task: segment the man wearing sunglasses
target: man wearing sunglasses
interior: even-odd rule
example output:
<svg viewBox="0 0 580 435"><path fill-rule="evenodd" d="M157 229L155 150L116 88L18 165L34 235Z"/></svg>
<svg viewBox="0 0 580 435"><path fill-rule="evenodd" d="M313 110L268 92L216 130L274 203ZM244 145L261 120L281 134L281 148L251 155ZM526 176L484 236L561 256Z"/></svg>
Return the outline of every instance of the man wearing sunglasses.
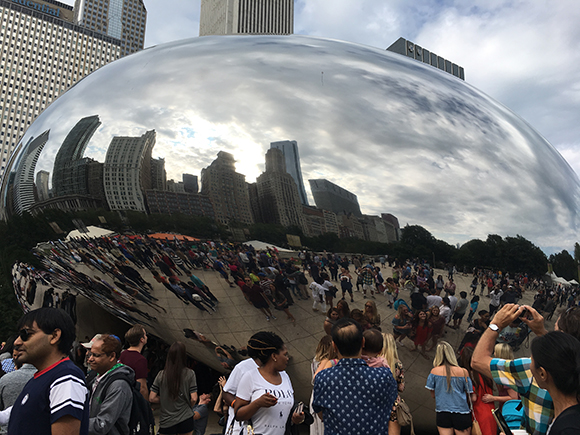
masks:
<svg viewBox="0 0 580 435"><path fill-rule="evenodd" d="M75 326L70 316L63 309L41 308L25 314L18 323L19 335L14 344L17 364L29 363L38 370L24 388L14 403L9 421L8 432L12 435L87 435L89 422L88 393L82 372L67 356L75 337Z"/></svg>

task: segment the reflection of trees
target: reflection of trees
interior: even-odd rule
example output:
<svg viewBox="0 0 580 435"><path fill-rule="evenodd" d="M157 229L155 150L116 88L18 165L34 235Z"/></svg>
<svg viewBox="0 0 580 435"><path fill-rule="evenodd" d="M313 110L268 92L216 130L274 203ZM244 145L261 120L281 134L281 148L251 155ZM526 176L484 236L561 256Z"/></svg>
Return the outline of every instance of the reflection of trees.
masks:
<svg viewBox="0 0 580 435"><path fill-rule="evenodd" d="M559 253L550 255L549 260L553 267L553 270L556 275L564 278L567 280L571 280L573 279L578 280L578 268L577 263L567 250L564 250Z"/></svg>
<svg viewBox="0 0 580 435"><path fill-rule="evenodd" d="M536 246L521 236L503 238L498 235L489 235L486 241L474 239L464 244L458 251L456 258L458 264L464 265L470 268L477 266L482 266L512 272L526 272L535 275L540 275L546 272L547 266L547 260L545 254Z"/></svg>

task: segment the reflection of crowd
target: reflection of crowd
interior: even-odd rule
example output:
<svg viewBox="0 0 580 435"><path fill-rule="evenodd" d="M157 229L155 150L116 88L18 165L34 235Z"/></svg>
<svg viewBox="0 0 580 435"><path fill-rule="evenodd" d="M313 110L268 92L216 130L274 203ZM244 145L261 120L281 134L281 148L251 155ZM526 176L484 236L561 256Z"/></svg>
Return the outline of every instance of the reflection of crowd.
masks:
<svg viewBox="0 0 580 435"><path fill-rule="evenodd" d="M374 433L370 427L351 427L352 419L340 413L346 409L371 413L377 426L397 435L408 422L407 408L401 396L405 386L403 360L411 355L402 348L434 361L426 387L433 392L440 433L467 431L472 426L474 414L484 435L496 435L496 424L491 411L496 404L532 434L545 435L549 419L559 415L538 391L542 388L558 391L558 386L547 379L539 386L530 382L520 385L514 376L522 376L530 370L530 361L513 358L513 351L518 349L531 332L541 336L546 333L541 313L550 318L561 304L572 309L556 317L560 329L575 337L580 329L580 319L576 314L576 290L557 286L548 286L523 274L512 277L508 274L486 270L475 270L466 291L460 291L450 268L446 280L423 262L392 262L392 276L385 276L385 261L376 266L372 258L302 252L297 259L282 259L273 248L259 252L248 246L216 243L161 242L142 237L131 239L123 237L57 243L37 250L47 271L39 271L21 264L16 268L15 287L21 300L34 302L39 286L54 289L36 303L48 307L65 306L65 292L84 292L124 313L130 320L138 316L145 325L156 320L134 304L138 301L157 311L161 311L148 280L156 280L185 304L211 314L219 309L219 303L209 288L193 272L200 269L213 270L230 285L237 285L249 304L271 321L276 321L276 310L296 324L291 308L297 301L312 299L314 310L320 310L327 315L322 329L326 334L320 342L313 366L314 393L310 405L294 403L291 383L284 370L289 356L283 342L276 334L256 335L241 349L213 342L198 331L184 329L185 337L210 347L223 368L231 373L226 383L216 390L222 395L213 409L231 418L236 409L241 420L251 419L257 428L277 424L282 434L312 421L311 432L319 434L325 424L338 433L348 426L350 433ZM387 322L393 333L383 332L387 323L376 307L381 298L396 314ZM533 306L519 309L516 304L528 290L537 292ZM357 376L362 387L344 391L331 387ZM379 397L367 396L368 390L379 384L389 394ZM458 347L450 345L445 335L459 330ZM148 376L148 384L153 382L166 360L157 358L155 374ZM537 396L543 399L541 422L531 423L538 410ZM355 298L365 302L363 310L350 309ZM90 277L79 271L79 264L100 275ZM271 392L264 394L264 382L281 386ZM324 414L324 423L309 412L309 407ZM521 411L507 412L514 407L512 401L522 403ZM482 357L481 347L491 344L490 351ZM576 344L563 340L562 346L573 349ZM479 309L487 298L491 309ZM380 372L367 371L367 367L387 369Z"/></svg>
<svg viewBox="0 0 580 435"><path fill-rule="evenodd" d="M42 295L43 299L40 305L46 307L61 306L72 314L74 310L74 295L81 293L128 322L140 321L149 324L157 319L149 311L139 308L137 301L160 313L166 310L157 303L158 299L152 294L153 286L143 275L143 270L182 301L210 314L215 311L218 301L207 286L192 271L196 269L211 268L214 262L208 245L197 247L175 241L160 241L146 237L103 237L91 239L81 239L46 243L37 247L35 251L46 271L39 272L24 264L14 265L15 287L23 307L30 307L35 303L38 281L49 288ZM90 275L81 271L81 266L87 268Z"/></svg>

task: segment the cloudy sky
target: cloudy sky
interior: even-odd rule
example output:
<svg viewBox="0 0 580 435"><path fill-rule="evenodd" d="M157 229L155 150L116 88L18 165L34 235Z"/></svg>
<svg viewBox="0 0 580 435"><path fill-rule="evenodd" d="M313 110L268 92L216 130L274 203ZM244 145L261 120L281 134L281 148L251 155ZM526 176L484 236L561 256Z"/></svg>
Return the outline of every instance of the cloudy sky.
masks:
<svg viewBox="0 0 580 435"><path fill-rule="evenodd" d="M576 173L580 175L580 124L577 119L580 112L580 81L578 45L580 38L580 10L575 2L568 0L553 2L542 0L431 1L377 0L295 0L295 34L325 37L385 48L401 36L464 67L467 82L513 110L545 137L566 159ZM148 11L146 47L186 38L198 36L200 0L144 0ZM74 0L64 0L71 5Z"/></svg>
<svg viewBox="0 0 580 435"><path fill-rule="evenodd" d="M580 175L580 69L576 66L580 65L580 8L575 0L550 1L546 0L441 0L436 1L416 0L295 0L295 33L332 38L385 48L401 36L445 57L465 68L466 80L519 114L560 151L575 171ZM199 31L200 0L144 0L148 11L146 46L197 36ZM69 4L74 4L74 0L64 0Z"/></svg>
<svg viewBox="0 0 580 435"><path fill-rule="evenodd" d="M295 4L295 33L332 38L385 48L401 36L445 57L464 67L467 81L512 109L529 123L560 151L575 171L580 175L580 70L578 66L580 62L580 10L576 1L518 0L435 1L415 0L297 0ZM146 47L198 35L199 25L200 0L144 0L148 11L148 26L146 34Z"/></svg>

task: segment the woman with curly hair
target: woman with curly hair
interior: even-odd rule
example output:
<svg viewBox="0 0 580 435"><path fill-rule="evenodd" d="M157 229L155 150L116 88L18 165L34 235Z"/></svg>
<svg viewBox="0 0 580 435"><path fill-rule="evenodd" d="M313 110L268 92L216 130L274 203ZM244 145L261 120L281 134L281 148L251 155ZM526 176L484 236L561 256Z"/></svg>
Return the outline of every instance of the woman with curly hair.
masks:
<svg viewBox="0 0 580 435"><path fill-rule="evenodd" d="M282 339L272 332L260 332L251 337L248 343L248 348L254 352L262 365L256 370L252 370L244 374L237 388L234 410L236 421L247 421L251 419L255 433L275 435L283 435L286 428L287 421L297 424L304 422L305 417L304 413L291 412L294 405L294 393L291 381L285 370L290 357Z"/></svg>

